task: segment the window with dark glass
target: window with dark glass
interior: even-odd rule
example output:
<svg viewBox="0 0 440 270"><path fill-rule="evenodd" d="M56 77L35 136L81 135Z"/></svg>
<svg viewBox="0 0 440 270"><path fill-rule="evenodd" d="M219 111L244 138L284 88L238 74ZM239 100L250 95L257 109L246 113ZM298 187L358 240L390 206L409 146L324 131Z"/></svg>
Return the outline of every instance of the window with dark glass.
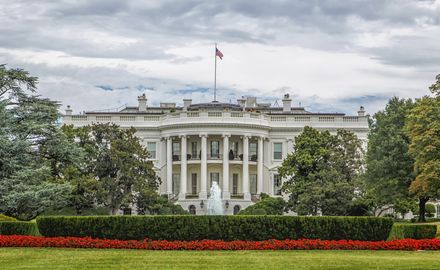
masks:
<svg viewBox="0 0 440 270"><path fill-rule="evenodd" d="M258 146L256 145L259 145L255 142L249 142L249 157L251 161L257 161L257 150Z"/></svg>
<svg viewBox="0 0 440 270"><path fill-rule="evenodd" d="M180 142L173 142L172 148L173 154L173 160L176 161L180 160L181 150L180 146Z"/></svg>
<svg viewBox="0 0 440 270"><path fill-rule="evenodd" d="M178 194L180 191L180 174L172 174L172 190L173 194Z"/></svg>
<svg viewBox="0 0 440 270"><path fill-rule="evenodd" d="M273 144L274 150L273 155L273 159L278 160L282 159L282 143L275 143Z"/></svg>
<svg viewBox="0 0 440 270"><path fill-rule="evenodd" d="M273 177L273 181L274 187L273 185L274 195L281 195L282 180L280 176L278 174L274 174Z"/></svg>
<svg viewBox="0 0 440 270"><path fill-rule="evenodd" d="M196 207L194 205L190 205L189 208L189 213L193 215L197 214L196 213Z"/></svg>
<svg viewBox="0 0 440 270"><path fill-rule="evenodd" d="M212 184L214 181L217 182L218 185L220 185L219 180L219 173L217 172L211 172L210 175L210 187L212 187Z"/></svg>
<svg viewBox="0 0 440 270"><path fill-rule="evenodd" d="M232 188L232 192L233 194L237 194L238 192L238 174L236 173L233 174Z"/></svg>
<svg viewBox="0 0 440 270"><path fill-rule="evenodd" d="M156 159L156 142L147 142L147 149L150 155L150 158L155 159Z"/></svg>
<svg viewBox="0 0 440 270"><path fill-rule="evenodd" d="M219 158L219 141L211 141L211 157L215 158Z"/></svg>
<svg viewBox="0 0 440 270"><path fill-rule="evenodd" d="M257 175L255 174L251 174L249 175L250 185L250 191L252 195L258 194L257 193Z"/></svg>
<svg viewBox="0 0 440 270"><path fill-rule="evenodd" d="M190 193L194 194L197 194L197 175L196 173L192 173L191 191L193 191Z"/></svg>
<svg viewBox="0 0 440 270"><path fill-rule="evenodd" d="M198 158L198 150L197 146L198 146L197 142L192 142L191 145L191 158L196 159Z"/></svg>

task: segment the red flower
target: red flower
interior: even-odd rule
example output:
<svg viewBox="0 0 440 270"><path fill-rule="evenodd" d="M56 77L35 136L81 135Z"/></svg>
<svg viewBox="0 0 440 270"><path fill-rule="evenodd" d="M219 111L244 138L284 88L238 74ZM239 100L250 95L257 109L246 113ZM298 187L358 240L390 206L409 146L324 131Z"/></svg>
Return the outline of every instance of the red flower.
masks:
<svg viewBox="0 0 440 270"><path fill-rule="evenodd" d="M69 248L132 249L161 250L314 250L312 249L321 250L440 250L440 239L425 239L421 240L407 239L387 241L365 241L343 240L324 240L314 239L286 240L246 241L239 240L233 241L212 240L182 241L151 240L147 239L141 241L131 240L119 240L95 239L88 237L43 237L12 235L0 235L0 247L58 247Z"/></svg>

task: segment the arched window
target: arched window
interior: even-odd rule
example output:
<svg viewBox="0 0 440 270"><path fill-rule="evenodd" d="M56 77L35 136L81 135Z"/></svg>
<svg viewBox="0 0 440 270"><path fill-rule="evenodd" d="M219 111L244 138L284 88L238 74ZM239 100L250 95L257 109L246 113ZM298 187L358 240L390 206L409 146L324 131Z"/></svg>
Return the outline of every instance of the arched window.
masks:
<svg viewBox="0 0 440 270"><path fill-rule="evenodd" d="M196 207L194 205L190 205L189 208L189 213L193 215L197 214L196 213Z"/></svg>
<svg viewBox="0 0 440 270"><path fill-rule="evenodd" d="M242 208L238 205L235 205L233 209L233 213L234 215L238 214L241 209Z"/></svg>

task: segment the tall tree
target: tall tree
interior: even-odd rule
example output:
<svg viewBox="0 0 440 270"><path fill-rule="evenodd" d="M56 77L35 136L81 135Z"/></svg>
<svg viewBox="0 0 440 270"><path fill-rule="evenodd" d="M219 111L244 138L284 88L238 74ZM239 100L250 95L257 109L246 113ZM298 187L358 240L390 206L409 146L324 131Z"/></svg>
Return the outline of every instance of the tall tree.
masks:
<svg viewBox="0 0 440 270"><path fill-rule="evenodd" d="M147 149L140 143L139 138L135 136L135 129L122 129L118 126L113 124L92 124L94 125L77 128L70 126L64 126L63 130L71 140L76 139L76 143L86 151L86 161L78 173L88 181L75 181L75 191L76 205L77 211L83 205L91 204L94 200L85 200L84 194L89 194L90 199L96 196L96 202L111 208L112 214L116 214L118 210L129 207L136 204L138 197L152 191L157 195L156 191L160 181L153 168L152 162L148 159L149 155ZM72 178L73 180L78 179L78 175Z"/></svg>
<svg viewBox="0 0 440 270"><path fill-rule="evenodd" d="M429 88L435 96L431 97L427 96L423 97L417 101L415 106L411 111L408 117L407 128L408 135L411 140L409 151L415 161L414 170L416 176L410 187L410 192L419 197L419 221L425 221L425 206L427 201L432 198L440 198L440 82L440 74L436 83Z"/></svg>
<svg viewBox="0 0 440 270"><path fill-rule="evenodd" d="M70 191L70 185L62 182L59 172L55 173L51 168L51 164L57 164L53 161L50 153L59 152L67 152L71 145L64 145L65 140L59 140L59 144L50 144L58 135L57 122L59 117L58 110L58 104L50 100L41 98L35 95L37 82L37 78L30 76L28 72L18 69L7 69L5 65L0 65L0 212L22 219L31 219L47 209L65 206L67 196ZM59 149L63 146L67 149ZM52 145L49 150L48 145Z"/></svg>
<svg viewBox="0 0 440 270"><path fill-rule="evenodd" d="M294 152L288 155L279 169L280 176L287 179L283 186L283 191L289 195L289 208L299 214L324 215L348 215L358 192L358 175L362 171L363 161L363 157L362 143L353 133L343 130L338 130L336 135L332 135L327 131L321 132L310 127L305 127L303 131L295 140Z"/></svg>
<svg viewBox="0 0 440 270"><path fill-rule="evenodd" d="M374 209L374 213L378 215L392 207L397 207L402 212L406 212L411 209L411 204L414 200L409 194L408 189L414 177L413 169L414 161L409 152L409 139L405 131L405 125L407 116L410 110L415 106L411 99L406 100L393 97L389 101L384 110L376 113L372 119L370 132L368 138L369 141L366 156L366 172L364 177L366 181L368 195L371 199Z"/></svg>

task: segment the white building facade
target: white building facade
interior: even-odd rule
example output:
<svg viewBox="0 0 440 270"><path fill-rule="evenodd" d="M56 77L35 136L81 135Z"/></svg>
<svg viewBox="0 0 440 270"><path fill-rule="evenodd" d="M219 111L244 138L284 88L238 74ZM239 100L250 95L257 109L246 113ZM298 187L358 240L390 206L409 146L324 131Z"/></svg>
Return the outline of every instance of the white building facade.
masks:
<svg viewBox="0 0 440 270"><path fill-rule="evenodd" d="M138 106L125 108L114 112L92 111L77 115L73 114L69 106L63 118L63 123L82 126L94 123L113 123L125 128L134 127L137 131L137 135L148 149L156 171L162 182L159 191L193 214L206 214L206 206L210 188L214 181L218 182L222 192L222 198L226 214L233 214L255 202L262 192L274 196L281 196L282 179L278 175L277 171L283 160L293 150L295 139L306 125L321 130L328 130L333 133L338 129L348 129L354 133L367 145L368 121L362 106L356 116L347 116L341 113L311 113L300 107L292 107L290 98L287 93L283 99L283 107L273 107L265 103L258 103L255 97L238 99L236 104L215 102L195 104L189 99L184 99L183 106L178 107L175 103L162 103L157 107L149 107L145 95L138 97Z"/></svg>

